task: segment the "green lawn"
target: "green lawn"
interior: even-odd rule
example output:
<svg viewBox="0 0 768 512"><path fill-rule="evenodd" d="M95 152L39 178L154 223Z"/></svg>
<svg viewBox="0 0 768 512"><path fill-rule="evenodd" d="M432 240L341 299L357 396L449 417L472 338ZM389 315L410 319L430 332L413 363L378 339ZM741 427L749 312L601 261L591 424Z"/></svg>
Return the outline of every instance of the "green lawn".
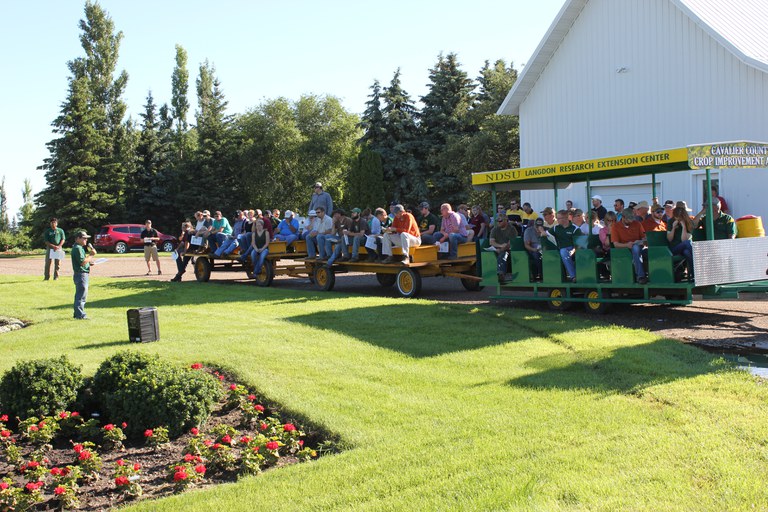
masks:
<svg viewBox="0 0 768 512"><path fill-rule="evenodd" d="M312 463L289 467L227 485L136 505L132 510L325 510L747 510L768 508L768 423L766 419L768 390L762 382L696 349L645 332L602 325L594 321L511 308L478 307L311 292L233 285L93 279L87 308L91 322L71 321L72 282L68 279L54 283L16 276L0 276L0 314L32 320L35 326L0 337L0 372L18 360L66 354L90 374L106 356L130 346L185 363L200 361L230 367L252 388L341 436L347 450ZM126 308L158 305L162 342L144 345L127 344Z"/></svg>

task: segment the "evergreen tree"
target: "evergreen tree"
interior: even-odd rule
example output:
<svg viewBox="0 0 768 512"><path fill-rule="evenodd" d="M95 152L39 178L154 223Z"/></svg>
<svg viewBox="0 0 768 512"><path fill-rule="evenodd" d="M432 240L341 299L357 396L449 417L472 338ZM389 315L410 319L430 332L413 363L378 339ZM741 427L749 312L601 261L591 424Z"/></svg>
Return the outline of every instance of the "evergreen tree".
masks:
<svg viewBox="0 0 768 512"><path fill-rule="evenodd" d="M122 159L129 154L130 138L130 126L123 123L126 107L121 98L128 79L126 71L114 76L123 32L115 32L113 22L100 5L89 0L85 6L85 18L78 23L82 31L80 39L85 55L67 63L70 73L67 99L63 102L60 114L52 123L54 133L59 136L47 144L50 155L41 167L46 173L47 186L37 197L39 216L35 223L38 230L46 225L45 217L58 216L64 229L84 227L92 230L108 219L122 217L125 163Z"/></svg>
<svg viewBox="0 0 768 512"><path fill-rule="evenodd" d="M347 204L354 207L375 209L386 204L383 175L382 161L379 153L364 146L350 171L348 178L348 195Z"/></svg>
<svg viewBox="0 0 768 512"><path fill-rule="evenodd" d="M17 224L20 228L24 228L28 229L32 226L35 209L33 193L30 178L25 178L22 190L23 203L17 216L19 220Z"/></svg>
<svg viewBox="0 0 768 512"><path fill-rule="evenodd" d="M436 64L430 71L429 92L422 99L424 106L420 115L422 167L422 175L430 188L431 196L434 202L448 202L454 204L466 200L466 182L467 170L455 165L460 156L446 149L453 143L474 130L468 114L474 102L474 85L465 72L460 69L456 54L451 53L446 56L440 55Z"/></svg>
<svg viewBox="0 0 768 512"><path fill-rule="evenodd" d="M187 119L189 108L188 92L189 88L189 72L187 68L187 51L181 46L176 44L175 66L172 75L172 91L171 108L170 112L175 130L175 138L174 142L177 160L180 162L185 160L187 156L192 150L189 134L189 127Z"/></svg>
<svg viewBox="0 0 768 512"><path fill-rule="evenodd" d="M418 201L426 196L427 190L419 171L417 139L419 132L416 122L416 109L409 95L402 87L400 77L399 67L382 95L385 103L383 111L384 121L384 135L380 145L384 180L386 188L385 192L388 198L405 203Z"/></svg>
<svg viewBox="0 0 768 512"><path fill-rule="evenodd" d="M5 232L9 231L10 227L10 222L8 214L7 194L5 187L5 177L4 175L0 183L0 232Z"/></svg>
<svg viewBox="0 0 768 512"><path fill-rule="evenodd" d="M362 115L361 120L358 126L365 131L363 135L359 140L358 143L373 151L381 152L386 135L385 119L381 107L382 92L380 82L376 79L370 88L372 92L369 96L370 99L366 102L366 108Z"/></svg>

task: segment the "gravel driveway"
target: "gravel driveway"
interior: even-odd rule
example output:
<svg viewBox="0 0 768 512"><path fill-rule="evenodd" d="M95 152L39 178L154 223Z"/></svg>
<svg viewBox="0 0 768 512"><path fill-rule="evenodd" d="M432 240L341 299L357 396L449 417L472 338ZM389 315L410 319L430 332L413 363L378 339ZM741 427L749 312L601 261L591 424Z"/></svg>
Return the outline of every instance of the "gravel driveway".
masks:
<svg viewBox="0 0 768 512"><path fill-rule="evenodd" d="M693 305L676 307L653 305L617 305L607 314L593 318L607 323L649 330L662 336L719 348L752 352L768 352L768 297L756 294L738 300L716 301L696 301ZM91 278L97 280L101 276L138 279L168 280L175 275L175 264L164 252L160 257L164 274L145 276L146 268L142 255L114 257L104 255L109 261L93 269ZM487 304L496 290L488 288L479 292L466 292L457 278L425 278L420 298L466 304ZM381 287L372 274L349 273L337 276L335 290L342 292L394 297L398 295L394 289ZM42 257L0 258L0 275L39 275L42 280L43 261ZM239 272L214 272L210 281L240 286L254 286ZM307 280L278 275L273 283L276 287L299 290L312 289L313 285ZM499 307L523 307L534 310L547 310L546 303L504 302ZM68 260L63 265L62 279L71 282L71 266ZM569 314L584 316L583 308L577 304ZM185 276L186 281L193 281L194 277L190 269Z"/></svg>

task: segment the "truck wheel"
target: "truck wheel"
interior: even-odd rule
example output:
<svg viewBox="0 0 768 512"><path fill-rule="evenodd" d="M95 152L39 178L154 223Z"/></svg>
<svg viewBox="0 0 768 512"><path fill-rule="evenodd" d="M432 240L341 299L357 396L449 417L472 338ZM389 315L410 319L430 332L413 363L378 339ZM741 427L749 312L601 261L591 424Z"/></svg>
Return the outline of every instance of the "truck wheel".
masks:
<svg viewBox="0 0 768 512"><path fill-rule="evenodd" d="M586 312L593 314L605 314L610 308L611 304L603 302L584 302ZM602 299L610 297L610 294L602 290L592 289L594 290L587 290L585 294L585 299Z"/></svg>
<svg viewBox="0 0 768 512"><path fill-rule="evenodd" d="M555 288L550 290L548 294L550 299L551 299L548 303L549 308L555 311L564 311L570 309L572 303L561 300L557 300L566 297L566 293L565 289L561 288Z"/></svg>
<svg viewBox="0 0 768 512"><path fill-rule="evenodd" d="M418 295L421 289L422 279L419 273L409 268L400 270L396 277L396 285L399 293L406 298L412 298Z"/></svg>
<svg viewBox="0 0 768 512"><path fill-rule="evenodd" d="M212 268L212 264L208 258L203 256L196 258L194 265L195 277L198 282L208 282L210 278Z"/></svg>
<svg viewBox="0 0 768 512"><path fill-rule="evenodd" d="M266 287L270 286L272 281L274 277L274 271L273 266L271 261L265 260L262 266L261 271L259 274L255 276L255 283L259 286Z"/></svg>
<svg viewBox="0 0 768 512"><path fill-rule="evenodd" d="M330 291L333 289L335 282L335 275L332 269L326 266L322 265L317 267L314 272L314 276L315 284L323 291Z"/></svg>

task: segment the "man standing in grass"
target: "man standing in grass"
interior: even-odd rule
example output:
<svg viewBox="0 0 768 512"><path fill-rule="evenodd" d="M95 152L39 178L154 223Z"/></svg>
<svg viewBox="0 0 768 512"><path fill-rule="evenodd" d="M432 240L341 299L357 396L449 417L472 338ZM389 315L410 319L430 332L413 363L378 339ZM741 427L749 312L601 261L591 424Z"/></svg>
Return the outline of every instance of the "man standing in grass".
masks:
<svg viewBox="0 0 768 512"><path fill-rule="evenodd" d="M58 228L58 222L57 218L50 218L50 227L45 230L43 237L46 248L45 257L44 280L50 280L51 251L57 252L62 249L66 239L63 229ZM61 259L54 259L54 280L58 280Z"/></svg>
<svg viewBox="0 0 768 512"><path fill-rule="evenodd" d="M88 319L84 309L87 298L89 283L89 275L90 265L96 252L92 246L88 245L88 256L85 252L85 247L90 237L85 231L78 231L75 236L75 242L71 254L73 269L73 278L76 290L74 300L74 318L81 320Z"/></svg>

